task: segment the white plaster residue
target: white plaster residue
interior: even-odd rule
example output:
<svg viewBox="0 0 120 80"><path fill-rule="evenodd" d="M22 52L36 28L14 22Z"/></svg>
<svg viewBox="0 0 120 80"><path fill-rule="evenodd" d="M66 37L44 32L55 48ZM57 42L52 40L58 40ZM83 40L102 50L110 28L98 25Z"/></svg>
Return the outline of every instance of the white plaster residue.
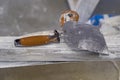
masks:
<svg viewBox="0 0 120 80"><path fill-rule="evenodd" d="M33 7L35 10L39 10L41 8L39 6L35 5L33 5Z"/></svg>
<svg viewBox="0 0 120 80"><path fill-rule="evenodd" d="M47 8L45 6L43 9L44 14L45 13L47 12Z"/></svg>
<svg viewBox="0 0 120 80"><path fill-rule="evenodd" d="M117 58L117 55L115 54L109 53L109 55L105 56L104 55L100 55L101 58L104 59L113 59Z"/></svg>
<svg viewBox="0 0 120 80"><path fill-rule="evenodd" d="M21 31L20 28L20 27L17 23L16 27L19 32Z"/></svg>
<svg viewBox="0 0 120 80"><path fill-rule="evenodd" d="M119 34L120 32L120 26L119 28L120 24L120 16L114 16L116 17L106 18L104 20L100 21L102 25L102 28L101 26L100 30L103 34L105 36Z"/></svg>
<svg viewBox="0 0 120 80"><path fill-rule="evenodd" d="M25 15L21 14L20 13L19 18L23 18L24 16Z"/></svg>
<svg viewBox="0 0 120 80"><path fill-rule="evenodd" d="M1 16L4 12L4 8L2 7L0 7L0 14Z"/></svg>
<svg viewBox="0 0 120 80"><path fill-rule="evenodd" d="M81 34L83 32L79 31L78 34Z"/></svg>

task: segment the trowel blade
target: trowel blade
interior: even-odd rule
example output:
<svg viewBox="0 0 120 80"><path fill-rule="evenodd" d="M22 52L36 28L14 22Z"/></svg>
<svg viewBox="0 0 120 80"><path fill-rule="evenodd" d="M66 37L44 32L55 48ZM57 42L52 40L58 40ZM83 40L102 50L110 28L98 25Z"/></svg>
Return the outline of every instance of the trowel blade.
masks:
<svg viewBox="0 0 120 80"><path fill-rule="evenodd" d="M65 24L63 28L64 34L63 38L65 43L67 43L68 46L72 48L75 48L81 50L85 50L93 52L107 54L108 52L106 43L104 37L100 31L98 27L95 27L91 25L80 23L78 23L72 22L71 21L66 23Z"/></svg>

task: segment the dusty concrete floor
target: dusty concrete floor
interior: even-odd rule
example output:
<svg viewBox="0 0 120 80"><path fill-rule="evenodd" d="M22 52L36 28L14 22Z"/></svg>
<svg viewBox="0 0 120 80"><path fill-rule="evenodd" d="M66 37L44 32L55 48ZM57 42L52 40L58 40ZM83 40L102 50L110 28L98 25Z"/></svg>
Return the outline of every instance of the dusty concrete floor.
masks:
<svg viewBox="0 0 120 80"><path fill-rule="evenodd" d="M112 63L113 62L106 61L108 62L102 61L104 62L95 61L91 62L87 62L81 61L83 62L67 63L60 64L46 65L37 66L25 67L12 68L4 69L0 69L0 80L118 80L118 76L119 76L118 72ZM118 61L119 66L120 68L120 64Z"/></svg>

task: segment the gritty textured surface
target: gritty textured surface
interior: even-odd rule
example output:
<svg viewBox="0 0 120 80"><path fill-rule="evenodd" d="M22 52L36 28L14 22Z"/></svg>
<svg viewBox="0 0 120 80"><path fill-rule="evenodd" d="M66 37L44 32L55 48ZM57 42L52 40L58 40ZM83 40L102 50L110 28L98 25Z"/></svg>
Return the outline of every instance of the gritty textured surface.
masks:
<svg viewBox="0 0 120 80"><path fill-rule="evenodd" d="M119 11L120 4L120 0L108 0L110 1L106 0L100 0L100 1L97 6L94 12L93 11L93 15L98 14L120 14L120 9Z"/></svg>
<svg viewBox="0 0 120 80"><path fill-rule="evenodd" d="M0 36L6 36L15 35L13 36L17 35L17 36L30 33L35 32L46 30L52 30L61 28L59 26L59 17L62 11L67 10L65 9L69 9L67 3L67 1L65 0L57 0L59 1L53 0L0 0Z"/></svg>
<svg viewBox="0 0 120 80"><path fill-rule="evenodd" d="M86 62L82 61L84 62L70 63L56 64L50 65L36 66L26 67L10 68L0 69L0 79L3 80L118 80L118 73L114 66L111 62L98 62L100 61L96 62L97 61L90 62Z"/></svg>

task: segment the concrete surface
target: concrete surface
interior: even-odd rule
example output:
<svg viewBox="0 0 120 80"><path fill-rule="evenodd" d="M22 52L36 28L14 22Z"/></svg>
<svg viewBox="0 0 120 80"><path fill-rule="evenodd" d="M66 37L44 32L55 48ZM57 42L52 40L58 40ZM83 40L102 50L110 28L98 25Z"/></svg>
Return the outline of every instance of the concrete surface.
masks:
<svg viewBox="0 0 120 80"><path fill-rule="evenodd" d="M12 68L8 68L0 69L0 80L119 80L118 77L119 77L118 72L113 64L114 63L108 62L110 61L104 62L98 62L100 61L87 62L81 61L83 62L68 63L56 64L50 65L34 66L24 67ZM120 63L118 63L119 64L120 66Z"/></svg>
<svg viewBox="0 0 120 80"><path fill-rule="evenodd" d="M16 35L17 36L29 33L41 31L46 30L52 30L61 28L59 26L58 20L59 22L59 17L62 11L67 10L65 9L69 9L68 4L67 6L67 1L65 0L56 0L58 1L54 0L0 0L0 36L10 36L14 35L14 36Z"/></svg>
<svg viewBox="0 0 120 80"><path fill-rule="evenodd" d="M53 43L46 45L39 46L27 47L15 47L14 45L14 41L16 38L18 39L19 37L0 37L0 61L84 61L89 60L87 61L93 60L91 61L96 60L103 60L101 61L106 60L120 60L120 42L119 44L120 39L120 35L115 35L117 36L108 36L105 38L108 46L109 51L113 53L110 54L109 52L109 55L100 55L96 53L96 54L91 52L91 53L87 51L76 50L72 50L68 45L65 45L67 44L61 41L63 41L62 38L60 43ZM46 33L48 32L49 34L49 31L46 31ZM51 31L50 33L52 33ZM41 32L40 34L42 34Z"/></svg>
<svg viewBox="0 0 120 80"><path fill-rule="evenodd" d="M120 14L120 8L119 10L120 4L120 0L108 0L110 1L106 0L100 0L100 1L96 7L95 12L94 10L93 15L98 14Z"/></svg>

